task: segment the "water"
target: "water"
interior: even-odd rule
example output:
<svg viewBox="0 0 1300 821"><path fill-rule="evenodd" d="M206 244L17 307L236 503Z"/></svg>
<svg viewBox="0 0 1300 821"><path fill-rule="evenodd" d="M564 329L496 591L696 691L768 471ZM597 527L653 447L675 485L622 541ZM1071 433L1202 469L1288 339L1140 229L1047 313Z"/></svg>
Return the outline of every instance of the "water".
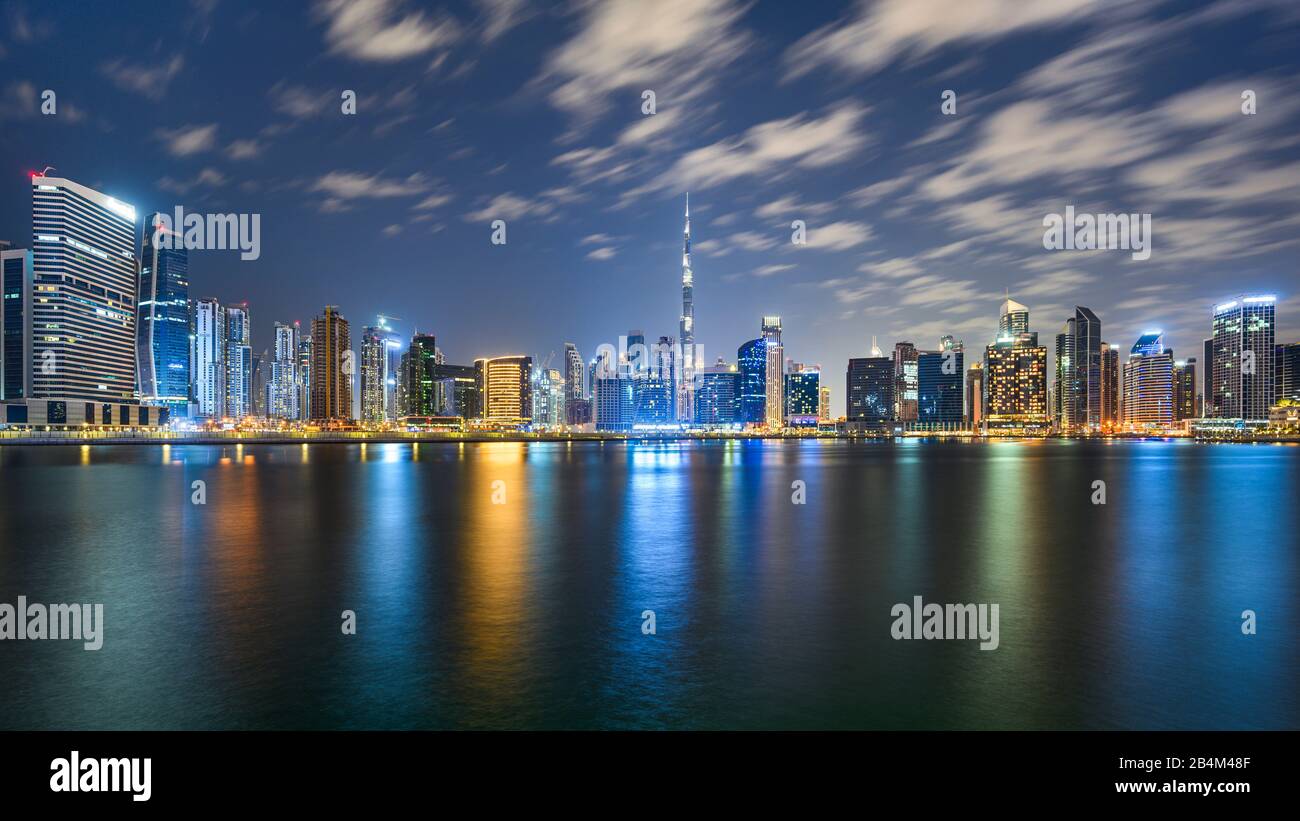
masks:
<svg viewBox="0 0 1300 821"><path fill-rule="evenodd" d="M1156 442L736 442L0 447L0 602L103 602L105 647L92 653L73 641L0 641L0 728L1300 728L1300 447ZM1000 647L986 652L973 641L894 641L890 609L916 595L931 603L999 603ZM1242 611L1256 611L1258 634L1242 635ZM357 613L357 635L343 635L341 613ZM206 482L206 505L191 504L194 480ZM1091 504L1097 479L1107 482L1107 505ZM806 484L806 505L790 502L796 479ZM655 611L656 634L641 632L646 609Z"/></svg>

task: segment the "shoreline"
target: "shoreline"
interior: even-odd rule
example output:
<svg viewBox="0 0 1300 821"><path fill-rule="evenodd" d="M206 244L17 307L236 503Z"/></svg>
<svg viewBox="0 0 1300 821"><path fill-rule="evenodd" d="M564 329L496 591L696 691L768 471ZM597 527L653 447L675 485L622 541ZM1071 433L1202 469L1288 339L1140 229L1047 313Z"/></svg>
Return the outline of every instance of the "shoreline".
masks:
<svg viewBox="0 0 1300 821"><path fill-rule="evenodd" d="M1207 444L1300 444L1300 435L1271 435L1247 437L1202 437L1126 434L1088 437L999 435L995 436L954 433L935 433L895 435L789 434L707 434L673 433L638 435L619 433L413 433L383 432L245 433L231 431L218 434L207 432L183 433L146 433L128 434L109 432L59 434L52 432L12 435L0 431L0 447L116 445L279 445L342 444L440 444L508 442L535 443L595 442L636 443L683 441L714 442L763 440L804 441L892 442L897 440L958 441L973 443L1021 441L1121 442L1126 441L1186 441Z"/></svg>

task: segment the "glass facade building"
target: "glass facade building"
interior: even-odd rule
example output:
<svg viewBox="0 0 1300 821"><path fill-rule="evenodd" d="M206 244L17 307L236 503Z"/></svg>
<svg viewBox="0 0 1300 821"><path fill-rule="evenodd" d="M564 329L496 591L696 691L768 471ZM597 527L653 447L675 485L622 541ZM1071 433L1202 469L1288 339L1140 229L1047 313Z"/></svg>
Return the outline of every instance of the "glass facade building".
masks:
<svg viewBox="0 0 1300 821"><path fill-rule="evenodd" d="M190 400L190 363L188 273L188 256L180 236L164 226L160 214L154 214L144 221L137 295L137 362L140 400L147 404L168 406L170 418L187 418ZM162 241L169 233L171 239Z"/></svg>
<svg viewBox="0 0 1300 821"><path fill-rule="evenodd" d="M963 421L963 383L965 378L964 351L957 350L945 352L920 352L917 361L918 385L918 422L931 425L960 425Z"/></svg>
<svg viewBox="0 0 1300 821"><path fill-rule="evenodd" d="M893 358L882 357L853 358L849 360L846 376L846 416L849 421L876 424L894 421L896 381Z"/></svg>
<svg viewBox="0 0 1300 821"><path fill-rule="evenodd" d="M738 404L741 423L758 425L764 423L766 402L766 381L767 359L764 339L760 338L743 343L738 350Z"/></svg>

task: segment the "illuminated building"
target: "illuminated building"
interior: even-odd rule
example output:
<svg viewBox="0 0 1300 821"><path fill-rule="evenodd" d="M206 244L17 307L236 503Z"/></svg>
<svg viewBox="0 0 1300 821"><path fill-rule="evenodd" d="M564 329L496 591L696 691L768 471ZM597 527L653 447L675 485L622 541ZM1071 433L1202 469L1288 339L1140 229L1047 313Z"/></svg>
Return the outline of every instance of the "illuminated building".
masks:
<svg viewBox="0 0 1300 821"><path fill-rule="evenodd" d="M383 423L390 418L391 397L396 380L396 371L390 368L393 352L400 344L396 335L387 324L384 317L380 316L376 325L364 327L360 355L360 383L361 419L365 424L375 425Z"/></svg>
<svg viewBox="0 0 1300 821"><path fill-rule="evenodd" d="M268 388L267 415L272 418L290 421L301 419L302 415L299 403L301 398L298 354L301 344L300 323L286 324L276 322L274 329L274 344Z"/></svg>
<svg viewBox="0 0 1300 821"><path fill-rule="evenodd" d="M300 335L298 376L299 382L299 419L305 420L310 418L311 408L311 370L313 355L313 341L311 335Z"/></svg>
<svg viewBox="0 0 1300 821"><path fill-rule="evenodd" d="M1275 351L1274 404L1285 400L1292 400L1300 402L1300 343L1277 344Z"/></svg>
<svg viewBox="0 0 1300 821"><path fill-rule="evenodd" d="M1210 338L1203 341L1203 357L1201 361L1202 380L1201 391L1201 418L1215 418L1213 392L1214 379L1214 340Z"/></svg>
<svg viewBox="0 0 1300 821"><path fill-rule="evenodd" d="M1100 354L1101 362L1100 395L1102 428L1112 429L1120 425L1119 380L1120 369L1119 362L1119 348L1102 342Z"/></svg>
<svg viewBox="0 0 1300 821"><path fill-rule="evenodd" d="M682 312L679 324L679 337L681 342L682 361L672 374L676 384L676 410L674 416L679 421L690 422L694 413L695 369L704 364L694 362L695 351L694 346L695 333L693 303L693 273L691 257L691 231L688 192L686 199L682 268Z"/></svg>
<svg viewBox="0 0 1300 821"><path fill-rule="evenodd" d="M674 342L670 336L660 338L640 362L631 363L633 368L633 382L636 424L649 425L664 425L674 421L677 416L675 406L676 364L674 354Z"/></svg>
<svg viewBox="0 0 1300 821"><path fill-rule="evenodd" d="M831 388L827 385L819 386L818 421L822 423L831 421L830 403L831 401Z"/></svg>
<svg viewBox="0 0 1300 821"><path fill-rule="evenodd" d="M848 421L877 425L893 421L895 402L896 381L893 360L888 357L853 358L849 360L846 375L846 414Z"/></svg>
<svg viewBox="0 0 1300 821"><path fill-rule="evenodd" d="M0 401L20 402L31 397L32 385L32 321L34 273L32 251L24 249L0 249L0 374Z"/></svg>
<svg viewBox="0 0 1300 821"><path fill-rule="evenodd" d="M743 343L738 350L738 407L741 423L757 425L764 423L766 399L766 379L767 361L764 338L760 338Z"/></svg>
<svg viewBox="0 0 1300 821"><path fill-rule="evenodd" d="M144 221L137 295L137 365L140 399L142 403L168 406L170 418L188 417L190 397L190 356L187 252L179 235L164 225L160 214L154 214ZM169 236L168 242L159 241Z"/></svg>
<svg viewBox="0 0 1300 821"><path fill-rule="evenodd" d="M790 427L815 427L819 419L820 367L795 365L791 371L785 374L785 417Z"/></svg>
<svg viewBox="0 0 1300 821"><path fill-rule="evenodd" d="M1275 397L1275 297L1270 295L1247 295L1215 306L1213 313L1213 403L1216 417L1257 421L1267 420L1270 406Z"/></svg>
<svg viewBox="0 0 1300 821"><path fill-rule="evenodd" d="M918 417L917 349L912 342L897 342L893 354L896 384L895 389L895 420L900 421L915 421Z"/></svg>
<svg viewBox="0 0 1300 821"><path fill-rule="evenodd" d="M530 423L532 411L532 359L527 356L505 356L482 360L483 398L483 420L503 425L526 425Z"/></svg>
<svg viewBox="0 0 1300 821"><path fill-rule="evenodd" d="M480 402L478 375L474 366L463 366L436 362L433 366L434 392L434 404L438 415L445 417L459 417L463 419L476 419L482 416Z"/></svg>
<svg viewBox="0 0 1300 821"><path fill-rule="evenodd" d="M532 398L532 426L534 430L563 428L566 424L565 407L565 377L559 369L539 369L533 373Z"/></svg>
<svg viewBox="0 0 1300 821"><path fill-rule="evenodd" d="M1024 332L1014 337L1002 337L986 348L984 373L985 383L985 413L982 421L986 430L1044 432L1050 425L1047 397L1047 348L1037 344L1037 334L1030 332Z"/></svg>
<svg viewBox="0 0 1300 821"><path fill-rule="evenodd" d="M1173 351L1164 348L1162 333L1157 331L1144 334L1137 340L1123 369L1123 410L1124 424L1131 429L1169 428L1174 420Z"/></svg>
<svg viewBox="0 0 1300 821"><path fill-rule="evenodd" d="M968 427L973 431L979 431L982 426L985 397L984 396L984 371L982 362L973 362L966 374L966 398L965 421Z"/></svg>
<svg viewBox="0 0 1300 821"><path fill-rule="evenodd" d="M404 394L406 399L402 416L431 417L442 415L442 409L437 397L435 385L437 358L436 338L431 334L422 334L417 332L413 337L402 368L402 376L405 386Z"/></svg>
<svg viewBox="0 0 1300 821"><path fill-rule="evenodd" d="M1029 333L1029 308L1013 300L1008 297L1001 306L1000 313L998 337L1017 337L1021 334Z"/></svg>
<svg viewBox="0 0 1300 821"><path fill-rule="evenodd" d="M963 423L964 355L962 349L937 352L920 352L917 358L918 392L918 421L926 426L953 429L960 427Z"/></svg>
<svg viewBox="0 0 1300 821"><path fill-rule="evenodd" d="M1100 430L1103 418L1102 407L1102 349L1100 321L1090 309L1076 305L1075 316L1067 320L1063 332L1057 335L1056 344L1055 405L1054 414L1057 427L1063 431L1083 430L1094 431Z"/></svg>
<svg viewBox="0 0 1300 821"><path fill-rule="evenodd" d="M135 207L68 179L31 175L33 233L32 397L107 403L132 403L136 402L136 214Z"/></svg>
<svg viewBox="0 0 1300 821"><path fill-rule="evenodd" d="M225 307L225 359L226 375L225 380L226 396L225 415L234 419L240 419L250 415L252 392L252 364L251 327L247 303Z"/></svg>
<svg viewBox="0 0 1300 821"><path fill-rule="evenodd" d="M1172 374L1173 406L1173 422L1197 418L1197 361L1194 357L1184 361L1179 361L1174 363Z"/></svg>
<svg viewBox="0 0 1300 821"><path fill-rule="evenodd" d="M766 358L765 377L765 406L764 423L769 430L778 430L784 427L784 414L783 347L781 339L781 320L779 316L764 316L762 326L762 336Z"/></svg>
<svg viewBox="0 0 1300 821"><path fill-rule="evenodd" d="M193 302L191 317L191 392L196 417L206 419L219 419L224 416L226 408L226 311L215 298L201 298Z"/></svg>
<svg viewBox="0 0 1300 821"><path fill-rule="evenodd" d="M739 372L736 366L727 364L720 359L717 364L704 368L701 377L701 383L695 397L696 404L695 423L703 427L731 426L740 423L738 404Z"/></svg>
<svg viewBox="0 0 1300 821"><path fill-rule="evenodd" d="M322 314L314 318L312 326L311 404L310 412L311 420L318 422L346 422L352 420L352 377L355 370L350 341L349 324L335 306L326 306Z"/></svg>

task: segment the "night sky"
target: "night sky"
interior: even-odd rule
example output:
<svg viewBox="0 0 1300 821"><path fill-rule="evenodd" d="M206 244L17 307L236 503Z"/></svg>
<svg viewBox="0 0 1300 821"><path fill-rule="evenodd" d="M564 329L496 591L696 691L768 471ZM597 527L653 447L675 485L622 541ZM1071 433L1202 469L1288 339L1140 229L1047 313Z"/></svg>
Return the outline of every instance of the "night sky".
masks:
<svg viewBox="0 0 1300 821"><path fill-rule="evenodd" d="M1123 3L1076 0L903 0L863 4L680 0L537 4L508 0L419 5L395 0L299 2L5 3L0 19L0 235L23 248L31 242L29 171L45 168L131 203L141 210L259 213L261 259L241 262L237 251L191 251L191 295L250 303L256 352L270 346L273 321L308 320L326 304L339 304L355 335L380 312L401 318L397 330L433 332L451 363L513 352L544 357L573 340L585 357L634 327L652 337L678 334L683 195L692 192L697 338L709 363L758 333L762 314L782 315L787 357L823 366L839 414L846 359L905 339L932 350L946 332L977 348L991 341L1005 292L1031 308L1031 323L1047 345L1078 303L1097 311L1106 341L1128 348L1144 330L1163 329L1177 356L1197 356L1213 304L1246 290L1278 294L1279 342L1300 340L1300 96L1300 4L1289 0ZM1134 261L1126 251L1044 251L1042 218L1070 206L1078 211L1151 213L1155 230L1150 260ZM490 244L493 219L507 220L507 245ZM808 245L790 243L796 218L808 224ZM957 115L940 113L945 88L957 92ZM357 92L357 114L340 112L344 89ZM1242 90L1256 92L1257 114L1241 113ZM39 111L45 88L57 93L54 116ZM644 90L655 91L657 114L642 115Z"/></svg>

